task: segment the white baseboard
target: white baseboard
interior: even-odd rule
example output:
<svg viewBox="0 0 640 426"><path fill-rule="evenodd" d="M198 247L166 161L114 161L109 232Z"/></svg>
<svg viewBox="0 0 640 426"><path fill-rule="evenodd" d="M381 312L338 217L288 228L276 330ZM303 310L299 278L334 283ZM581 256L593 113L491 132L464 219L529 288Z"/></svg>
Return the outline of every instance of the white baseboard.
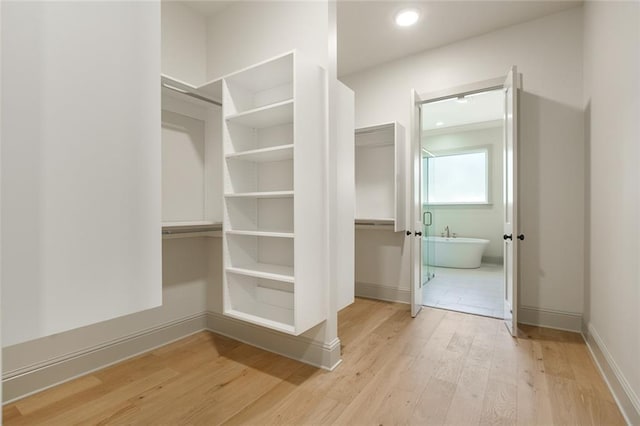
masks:
<svg viewBox="0 0 640 426"><path fill-rule="evenodd" d="M640 398L633 390L628 381L620 369L603 341L592 324L583 324L583 336L593 358L628 424L631 425L640 425Z"/></svg>
<svg viewBox="0 0 640 426"><path fill-rule="evenodd" d="M355 296L360 297L380 300L403 303L410 303L411 298L411 294L410 290L376 284L373 284L361 282L355 282Z"/></svg>
<svg viewBox="0 0 640 426"><path fill-rule="evenodd" d="M38 364L12 371L5 371L2 378L3 394L3 403L8 403L32 394L122 361L206 329L207 313L202 313L190 317L174 321L86 349L44 361Z"/></svg>
<svg viewBox="0 0 640 426"><path fill-rule="evenodd" d="M2 389L3 405L128 359L201 331L208 330L257 347L327 370L333 370L341 363L340 339L336 339L328 345L302 336L291 336L239 321L211 312L204 312L193 316L168 323L73 353L67 354L16 370L4 372L2 379Z"/></svg>
<svg viewBox="0 0 640 426"><path fill-rule="evenodd" d="M248 344L257 347L330 371L336 368L341 361L341 346L338 338L327 344L310 339L304 336L293 336L227 317L221 314L210 312L208 314L207 329L217 334L223 335Z"/></svg>
<svg viewBox="0 0 640 426"><path fill-rule="evenodd" d="M582 314L549 310L527 306L520 306L518 309L518 322L524 324L539 326L555 329L570 331L580 333L582 329Z"/></svg>

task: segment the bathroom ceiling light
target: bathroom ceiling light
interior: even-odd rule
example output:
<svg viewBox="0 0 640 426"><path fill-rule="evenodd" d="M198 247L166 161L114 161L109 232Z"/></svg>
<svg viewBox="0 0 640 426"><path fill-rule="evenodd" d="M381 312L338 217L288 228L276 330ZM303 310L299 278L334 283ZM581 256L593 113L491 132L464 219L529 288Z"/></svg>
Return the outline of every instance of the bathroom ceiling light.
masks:
<svg viewBox="0 0 640 426"><path fill-rule="evenodd" d="M436 126L440 126L444 125L444 122L440 121L439 121L435 123Z"/></svg>
<svg viewBox="0 0 640 426"><path fill-rule="evenodd" d="M398 12L395 17L395 21L397 25L403 27L407 27L415 24L418 20L420 16L418 10L414 9L403 9Z"/></svg>

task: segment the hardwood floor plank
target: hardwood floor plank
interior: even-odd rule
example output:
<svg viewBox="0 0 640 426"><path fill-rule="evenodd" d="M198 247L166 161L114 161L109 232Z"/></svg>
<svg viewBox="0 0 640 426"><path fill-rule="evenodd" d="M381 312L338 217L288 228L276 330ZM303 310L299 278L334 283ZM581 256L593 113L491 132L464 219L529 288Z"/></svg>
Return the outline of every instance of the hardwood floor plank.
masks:
<svg viewBox="0 0 640 426"><path fill-rule="evenodd" d="M71 397L83 391L102 384L102 381L93 375L88 375L62 384L54 388L49 389L39 393L30 398L25 399L17 402L15 406L21 414L26 415L32 413L61 400Z"/></svg>
<svg viewBox="0 0 640 426"><path fill-rule="evenodd" d="M624 424L624 420L580 336L572 333L522 325L518 338L512 338L500 320L428 308L413 320L406 305L357 298L355 304L339 313L339 335L343 344L342 363L334 372L324 371L209 332L198 333L145 354L4 406L3 411L5 425L53 425L90 424L136 425L157 424L229 425L314 424L443 424L476 425Z"/></svg>

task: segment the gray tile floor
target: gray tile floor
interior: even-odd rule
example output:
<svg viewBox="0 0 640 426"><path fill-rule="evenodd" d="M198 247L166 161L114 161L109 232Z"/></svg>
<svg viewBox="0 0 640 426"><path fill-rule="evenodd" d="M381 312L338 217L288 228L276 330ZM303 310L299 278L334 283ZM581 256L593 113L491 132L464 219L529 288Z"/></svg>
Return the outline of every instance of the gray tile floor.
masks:
<svg viewBox="0 0 640 426"><path fill-rule="evenodd" d="M503 318L503 265L483 264L479 269L463 269L431 267L436 276L423 287L423 304L427 306L499 318Z"/></svg>

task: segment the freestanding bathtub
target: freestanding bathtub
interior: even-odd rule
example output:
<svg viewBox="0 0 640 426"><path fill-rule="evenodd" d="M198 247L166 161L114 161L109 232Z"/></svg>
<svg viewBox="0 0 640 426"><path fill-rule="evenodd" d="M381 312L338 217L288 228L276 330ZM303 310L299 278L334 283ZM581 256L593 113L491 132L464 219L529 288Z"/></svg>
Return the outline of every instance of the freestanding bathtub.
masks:
<svg viewBox="0 0 640 426"><path fill-rule="evenodd" d="M479 268L481 265L482 256L490 241L485 239L469 238L459 237L451 238L432 236L428 236L422 238L423 250L423 263L438 267L461 268L469 269L472 268Z"/></svg>

